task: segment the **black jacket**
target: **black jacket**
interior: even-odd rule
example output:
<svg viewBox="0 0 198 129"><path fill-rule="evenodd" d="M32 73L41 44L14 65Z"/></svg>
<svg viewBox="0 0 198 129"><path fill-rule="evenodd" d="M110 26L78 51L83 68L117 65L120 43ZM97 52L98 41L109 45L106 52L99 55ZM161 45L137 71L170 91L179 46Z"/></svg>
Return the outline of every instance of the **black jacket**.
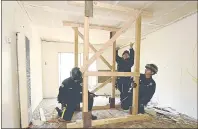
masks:
<svg viewBox="0 0 198 129"><path fill-rule="evenodd" d="M147 105L149 101L150 101L154 94L156 89L156 85L155 81L151 78L147 79L145 76L145 74L140 74L140 80L139 85L140 83L139 88L139 103L142 104ZM133 81L133 78L132 79Z"/></svg>
<svg viewBox="0 0 198 129"><path fill-rule="evenodd" d="M134 64L134 51L132 47L130 50L130 58L126 60L125 60L121 57L118 55L118 50L116 51L116 55L117 69L118 72L131 72L131 68Z"/></svg>
<svg viewBox="0 0 198 129"><path fill-rule="evenodd" d="M82 91L82 86L79 84L82 82L76 82L70 77L66 79L62 82L62 84L59 89L58 100L59 103L66 104L72 101L72 102L76 102L76 103L80 101L80 96L81 98L80 94Z"/></svg>
<svg viewBox="0 0 198 129"><path fill-rule="evenodd" d="M81 80L77 82L75 81L70 77L66 79L62 82L62 84L59 89L58 100L59 103L63 104L67 104L72 102L73 103L78 103L82 101L82 78ZM89 94L90 94L89 90L88 93Z"/></svg>

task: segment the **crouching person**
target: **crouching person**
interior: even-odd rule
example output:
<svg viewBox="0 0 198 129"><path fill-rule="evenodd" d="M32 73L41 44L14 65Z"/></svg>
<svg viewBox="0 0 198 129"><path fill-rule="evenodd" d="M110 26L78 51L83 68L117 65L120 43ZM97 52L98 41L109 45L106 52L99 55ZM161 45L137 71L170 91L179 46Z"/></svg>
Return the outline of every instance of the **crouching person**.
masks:
<svg viewBox="0 0 198 129"><path fill-rule="evenodd" d="M145 68L145 72L144 74L140 74L139 89L138 107L138 113L144 114L145 113L144 108L152 98L155 92L156 86L156 84L152 77L154 75L158 72L158 67L154 64L148 64L145 66L146 70ZM129 108L132 104L133 90L134 90L133 88L136 88L136 84L133 82L132 84L132 88L130 88L129 90L128 97L125 98L123 102L122 102L125 108L125 109L129 109ZM133 80L133 78L132 77L132 82Z"/></svg>
<svg viewBox="0 0 198 129"><path fill-rule="evenodd" d="M82 85L81 87L82 81L82 74L79 68L76 67L72 69L70 73L70 77L68 78L63 81L61 87L59 88L58 101L58 102L62 104L63 110L62 110L57 107L56 108L57 111L59 116L64 120L68 122L71 121L73 115L76 110L77 105L81 102L82 102ZM93 99L95 96L95 94L89 92L88 95L88 110L91 111L93 106ZM92 120L98 119L97 118L97 117L92 115Z"/></svg>

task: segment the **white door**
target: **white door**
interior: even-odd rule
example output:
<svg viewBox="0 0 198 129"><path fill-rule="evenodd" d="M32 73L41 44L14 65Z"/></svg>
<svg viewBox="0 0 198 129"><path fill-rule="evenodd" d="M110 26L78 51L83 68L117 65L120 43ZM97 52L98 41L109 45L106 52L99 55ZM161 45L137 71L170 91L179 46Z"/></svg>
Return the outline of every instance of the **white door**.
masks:
<svg viewBox="0 0 198 129"><path fill-rule="evenodd" d="M28 127L30 122L32 118L31 101L31 88L30 71L30 50L29 46L30 46L28 38L22 33L17 33L17 53L18 61L17 59L18 65L18 72L19 90L20 108L21 122L21 126L22 128L26 128Z"/></svg>

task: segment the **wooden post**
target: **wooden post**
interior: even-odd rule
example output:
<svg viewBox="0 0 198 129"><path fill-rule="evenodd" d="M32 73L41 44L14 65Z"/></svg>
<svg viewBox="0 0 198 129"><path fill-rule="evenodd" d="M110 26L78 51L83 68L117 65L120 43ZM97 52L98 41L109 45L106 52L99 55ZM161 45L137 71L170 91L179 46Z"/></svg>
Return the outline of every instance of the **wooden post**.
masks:
<svg viewBox="0 0 198 129"><path fill-rule="evenodd" d="M76 26L74 29L74 59L75 57L74 62L74 66L77 67L78 67L78 29ZM76 110L79 111L80 111L80 104L81 103L77 104Z"/></svg>
<svg viewBox="0 0 198 129"><path fill-rule="evenodd" d="M141 14L137 19L135 25L135 72L138 73L141 71L139 69L140 65L140 50L141 34ZM130 110L130 114L131 113L134 115L138 114L138 105L139 89L139 76L135 76L134 79L134 80L137 85L137 87L133 89L133 97L132 100L133 98L132 102L133 102L132 110Z"/></svg>
<svg viewBox="0 0 198 129"><path fill-rule="evenodd" d="M112 77L112 89L110 101L110 108L115 108L115 85L116 77L114 77L116 76ZM112 67L111 71L114 72L115 72L115 65L116 61L115 63L116 59L116 41L113 42L113 48L112 46L113 52L113 56ZM110 32L110 39L111 39L116 32Z"/></svg>
<svg viewBox="0 0 198 129"><path fill-rule="evenodd" d="M83 53L84 51L83 60L83 64L85 65L89 59L89 17L93 15L92 12L93 14L93 1L85 1L85 8L84 25L84 48ZM85 76L84 72L83 74L83 126L84 128L88 128L91 127L91 112L88 111L88 76ZM87 70L89 69L85 70L85 71L89 71Z"/></svg>
<svg viewBox="0 0 198 129"><path fill-rule="evenodd" d="M75 52L74 56L75 54L75 60L74 65L75 63L75 67L78 67L78 29L76 26L74 29L75 36L75 40L74 38L75 42L74 47L74 54Z"/></svg>

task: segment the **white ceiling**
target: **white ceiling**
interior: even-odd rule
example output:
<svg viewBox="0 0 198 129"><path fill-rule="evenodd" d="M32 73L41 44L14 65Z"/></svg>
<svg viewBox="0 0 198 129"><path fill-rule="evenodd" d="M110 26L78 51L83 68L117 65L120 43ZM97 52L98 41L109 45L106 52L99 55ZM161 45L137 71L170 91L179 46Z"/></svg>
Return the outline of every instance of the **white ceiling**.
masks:
<svg viewBox="0 0 198 129"><path fill-rule="evenodd" d="M84 19L84 6L71 5L69 1L22 1L26 10L32 21L36 25L39 30L39 33L42 39L50 40L67 41L71 42L74 41L74 36L67 36L67 34L73 34L73 30L69 27L64 27L61 21L72 21L76 22L83 23ZM182 17L189 15L197 11L197 1L100 1L100 2L132 8L139 9L143 8L147 4L151 4L147 8L143 9L146 11L153 12L153 17L143 17L142 22L142 35L146 35L171 23ZM94 8L93 12L94 12L93 16L90 23L93 24L109 26L120 27L131 17L130 13L125 12L117 11L101 8ZM90 42L94 44L99 44L103 43L109 39L109 32L100 30L90 30ZM124 44L130 41L134 41L134 35L135 37L134 28L134 24L127 31L118 38L117 43L120 44ZM81 27L80 30L83 34L83 30ZM79 41L82 42L82 40Z"/></svg>

